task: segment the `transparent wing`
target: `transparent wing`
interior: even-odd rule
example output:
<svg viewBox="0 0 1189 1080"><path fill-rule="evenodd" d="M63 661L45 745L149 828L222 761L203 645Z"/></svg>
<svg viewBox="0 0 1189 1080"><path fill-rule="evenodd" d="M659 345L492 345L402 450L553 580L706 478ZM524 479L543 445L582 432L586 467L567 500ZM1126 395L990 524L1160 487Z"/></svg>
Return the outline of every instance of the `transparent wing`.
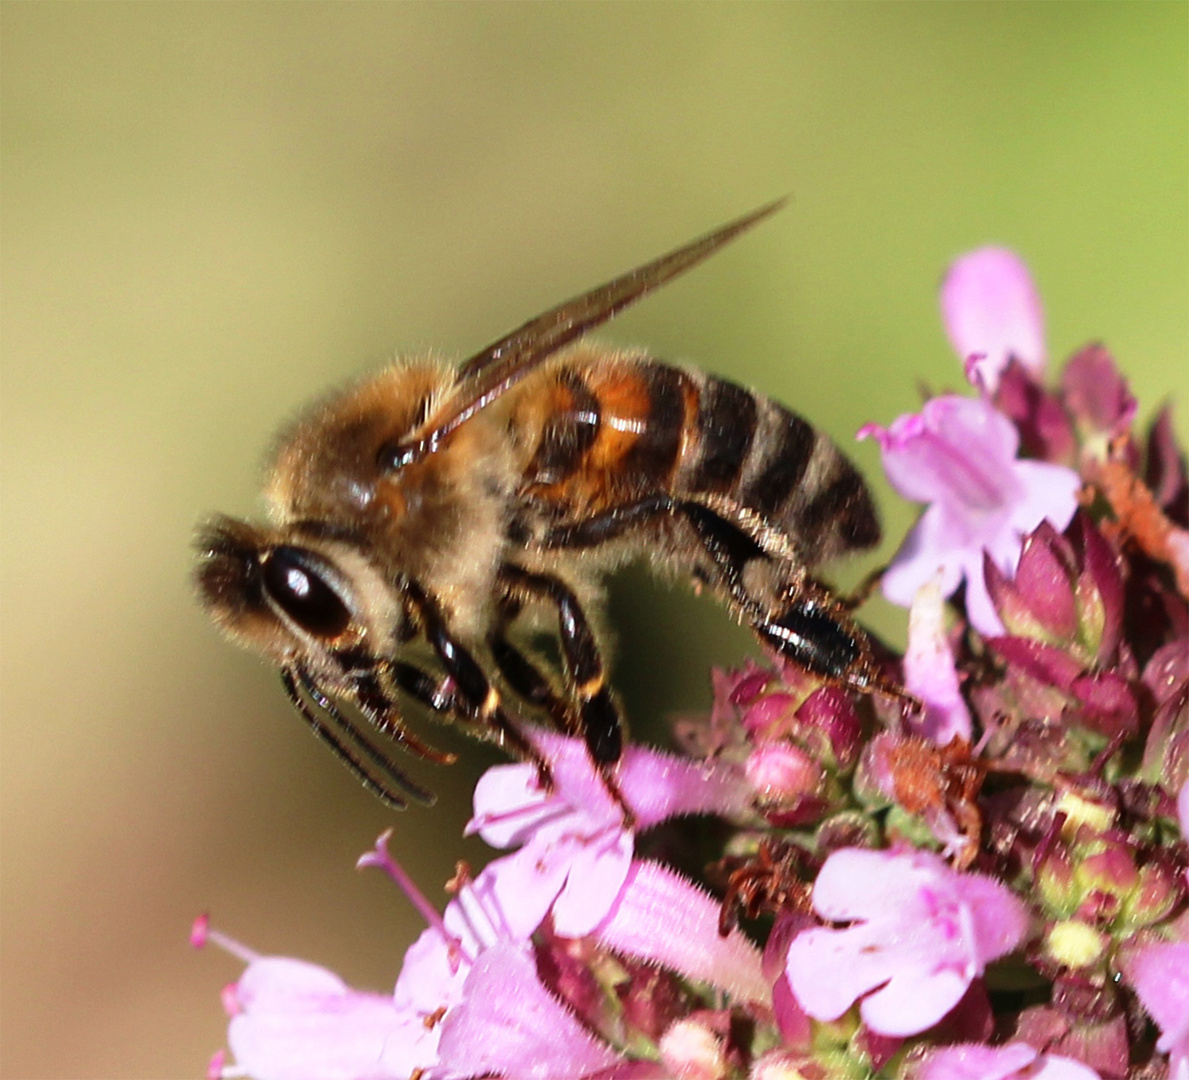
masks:
<svg viewBox="0 0 1189 1080"><path fill-rule="evenodd" d="M742 233L783 206L786 200L782 198L743 216L710 233L539 315L469 358L460 368L456 389L443 408L434 414L431 428L417 432L387 452L380 466L395 470L435 450L442 440L477 412L487 406L560 349L611 318L625 308L710 256Z"/></svg>

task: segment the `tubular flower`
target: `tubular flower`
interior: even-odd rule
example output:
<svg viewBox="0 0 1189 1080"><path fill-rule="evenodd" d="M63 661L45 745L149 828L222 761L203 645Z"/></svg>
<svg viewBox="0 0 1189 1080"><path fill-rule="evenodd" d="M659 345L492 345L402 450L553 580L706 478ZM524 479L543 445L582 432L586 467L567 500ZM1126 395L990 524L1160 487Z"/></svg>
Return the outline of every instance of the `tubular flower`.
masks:
<svg viewBox="0 0 1189 1080"><path fill-rule="evenodd" d="M589 932L611 912L626 883L634 850L634 834L594 768L581 740L538 734L537 739L555 774L555 791L543 792L532 765L496 766L483 775L475 790L474 815L466 829L498 848L518 846L521 850L492 863L495 893L523 934L528 935L551 913L555 930L565 936L578 937ZM674 816L704 813L738 813L746 807L751 790L740 770L727 764L699 764L633 746L627 750L620 774L619 789L640 826L654 825Z"/></svg>
<svg viewBox="0 0 1189 1080"><path fill-rule="evenodd" d="M913 600L909 616L908 645L904 658L905 688L922 702L925 712L912 720L913 725L920 735L938 746L948 745L954 738L969 742L972 730L970 713L961 694L959 677L945 630L942 592L938 581L929 581L920 588Z"/></svg>

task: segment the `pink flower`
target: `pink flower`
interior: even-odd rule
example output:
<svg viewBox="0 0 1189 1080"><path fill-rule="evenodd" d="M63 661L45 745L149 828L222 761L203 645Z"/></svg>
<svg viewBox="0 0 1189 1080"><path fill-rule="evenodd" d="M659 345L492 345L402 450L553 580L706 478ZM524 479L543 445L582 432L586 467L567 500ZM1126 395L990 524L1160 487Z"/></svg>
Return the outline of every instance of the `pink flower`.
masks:
<svg viewBox="0 0 1189 1080"><path fill-rule="evenodd" d="M929 1054L915 1074L915 1080L1099 1080L1099 1074L1087 1065L1067 1057L1040 1053L1027 1043L1017 1042L1000 1047L966 1044L944 1047Z"/></svg>
<svg viewBox="0 0 1189 1080"><path fill-rule="evenodd" d="M1170 1055L1170 1076L1176 1080L1189 1080L1189 941L1150 944L1139 951L1128 966L1127 973L1144 1007L1162 1030L1156 1049Z"/></svg>
<svg viewBox="0 0 1189 1080"><path fill-rule="evenodd" d="M591 935L605 945L634 958L646 960L745 997L768 999L770 989L760 973L759 952L736 930L724 938L718 932L719 903L670 869L634 858L634 835L593 767L583 741L538 732L534 737L553 769L555 788L550 794L540 790L533 765L495 766L481 777L474 796L475 814L467 828L497 848L522 845L516 853L493 861L481 874L493 902L514 934L526 938L551 914L554 933L569 939ZM723 762L692 762L638 747L628 747L617 774L620 790L640 826L650 826L673 816L701 813L737 814L748 806L752 791L739 767Z"/></svg>
<svg viewBox="0 0 1189 1080"><path fill-rule="evenodd" d="M966 610L971 623L987 636L1002 633L1002 625L992 605L983 576L984 552L1009 577L1018 563L1023 537L1046 519L1063 530L1076 511L1079 477L1067 467L1016 459L1020 439L1016 428L984 398L968 399L950 394L927 401L921 413L898 417L888 429L871 423L859 431L859 438L874 436L880 443L884 468L894 488L907 499L930 504L895 555L881 585L888 600L908 608L919 589L939 575L942 595L950 596L966 581Z"/></svg>
<svg viewBox="0 0 1189 1080"><path fill-rule="evenodd" d="M626 881L634 850L634 833L624 825L623 812L608 793L582 741L541 733L534 736L554 771L555 790L541 791L534 766L526 764L496 766L485 773L474 791L474 815L466 830L501 848L520 846L520 851L491 863L495 900L525 938L552 912L555 931L566 938L586 935L610 912ZM739 768L725 763L690 761L629 745L618 771L619 788L642 828L674 816L703 813L735 814L747 808L752 792Z"/></svg>
<svg viewBox="0 0 1189 1080"><path fill-rule="evenodd" d="M537 975L533 947L495 900L494 873L488 868L458 890L456 898L448 904L440 921L432 924L407 951L393 996L400 1013L416 1017L422 1029L433 1032L433 1058L421 1061L427 1076L439 1080L460 1080L477 1075L526 1077L535 1080L571 1080L604 1071L620 1060L619 1054L584 1030L571 1011L547 990ZM390 869L382 839L376 863Z"/></svg>
<svg viewBox="0 0 1189 1080"><path fill-rule="evenodd" d="M993 396L1003 370L1013 358L1036 377L1043 372L1046 359L1043 310L1027 267L1012 251L996 247L985 247L958 258L950 267L943 282L940 298L944 325L951 344L966 365L971 380Z"/></svg>
<svg viewBox="0 0 1189 1080"><path fill-rule="evenodd" d="M232 997L237 1010L228 1027L228 1042L240 1070L258 1080L371 1080L390 1077L402 1080L434 1060L437 1035L416 1016L397 1008L391 995L353 991L335 973L308 962L282 957L263 957L251 962L235 985Z"/></svg>
<svg viewBox="0 0 1189 1080"><path fill-rule="evenodd" d="M808 1014L819 1020L836 1020L860 997L862 1019L871 1030L884 1035L911 1035L933 1026L953 1008L990 961L1016 947L1027 929L1027 911L1006 887L985 876L954 872L939 857L918 851L891 852L849 848L834 852L822 867L812 891L816 913L828 921L854 923L843 929L813 928L800 932L788 948L787 973L793 993Z"/></svg>
<svg viewBox="0 0 1189 1080"><path fill-rule="evenodd" d="M224 1069L220 1053L212 1063L212 1076L250 1076L257 1080L405 1080L412 1072L435 1062L438 1033L425 1025L421 1016L399 1007L391 995L355 991L328 969L294 958L260 956L218 931L208 931L205 918L197 921L190 940L199 948L209 939L248 963L241 977L224 991L224 1004L231 1018L227 1038L236 1060L235 1069Z"/></svg>
<svg viewBox="0 0 1189 1080"><path fill-rule="evenodd" d="M955 737L970 742L972 729L971 716L960 691L960 683L952 651L946 636L942 593L938 581L934 580L922 585L913 600L909 617L908 643L904 658L905 688L925 705L924 715L910 719L914 731L939 747L948 745Z"/></svg>

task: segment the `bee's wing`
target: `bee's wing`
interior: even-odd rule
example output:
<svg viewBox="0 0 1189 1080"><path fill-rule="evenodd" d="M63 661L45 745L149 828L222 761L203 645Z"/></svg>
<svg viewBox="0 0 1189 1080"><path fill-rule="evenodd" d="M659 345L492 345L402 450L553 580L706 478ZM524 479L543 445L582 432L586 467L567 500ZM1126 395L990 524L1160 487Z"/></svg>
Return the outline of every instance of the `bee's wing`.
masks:
<svg viewBox="0 0 1189 1080"><path fill-rule="evenodd" d="M784 205L782 197L702 237L562 304L536 317L471 357L460 368L455 390L431 420L432 428L420 431L392 450L384 465L395 469L434 451L443 438L497 398L560 349L709 256L743 232Z"/></svg>

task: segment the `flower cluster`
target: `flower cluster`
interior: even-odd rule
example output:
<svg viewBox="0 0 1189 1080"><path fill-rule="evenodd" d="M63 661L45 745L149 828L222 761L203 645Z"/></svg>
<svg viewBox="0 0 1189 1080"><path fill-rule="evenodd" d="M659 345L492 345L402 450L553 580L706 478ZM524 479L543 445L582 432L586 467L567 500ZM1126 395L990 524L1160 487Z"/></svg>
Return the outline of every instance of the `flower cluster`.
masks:
<svg viewBox="0 0 1189 1080"><path fill-rule="evenodd" d="M392 994L354 991L332 972L295 959L259 956L199 921L195 941L216 940L247 965L225 996L234 1065L217 1053L209 1075L267 1080L466 1080L473 1077L581 1078L990 1080L1189 1079L1189 487L1167 409L1139 439L1136 404L1108 351L1096 344L1079 351L1049 386L1041 308L1027 271L1011 252L985 248L955 262L942 287L943 320L972 388L930 398L919 413L859 432L878 441L892 487L926 508L882 577L884 595L909 611L905 654L873 645L903 696L859 695L778 660L714 674L714 711L675 728L681 756L629 745L610 791L578 741L537 731L530 735L553 774L547 791L532 764L499 765L479 781L469 830L503 853L477 874L459 873L441 915L389 853L387 834L359 863L386 871L425 916L428 927L407 952ZM691 817L711 815L725 823L714 831L688 828Z"/></svg>

